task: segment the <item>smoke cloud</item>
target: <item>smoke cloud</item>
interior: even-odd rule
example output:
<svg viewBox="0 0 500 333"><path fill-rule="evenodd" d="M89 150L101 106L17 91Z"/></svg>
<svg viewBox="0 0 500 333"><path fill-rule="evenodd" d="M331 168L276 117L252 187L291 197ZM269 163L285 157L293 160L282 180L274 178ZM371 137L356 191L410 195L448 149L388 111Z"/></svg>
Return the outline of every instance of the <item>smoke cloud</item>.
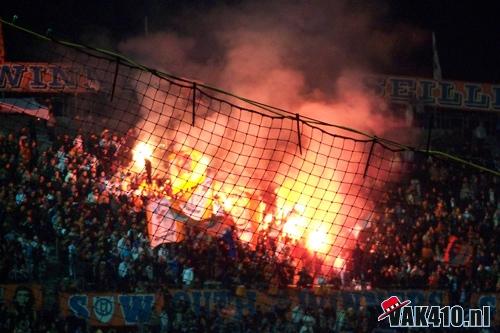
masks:
<svg viewBox="0 0 500 333"><path fill-rule="evenodd" d="M382 136L391 128L401 126L401 122L389 112L385 102L364 89L362 77L372 72L380 72L389 68L398 45L408 31L405 26L392 33L383 23L388 11L384 6L363 8L343 1L248 1L232 6L220 6L203 13L192 13L178 18L175 28L133 38L119 44L120 50L148 66L181 76L198 80L248 98L328 123L345 126ZM352 241L373 210L378 185L388 181L397 163L394 156L386 159L378 146L363 178L370 145L337 138L324 134L321 129L333 130L327 127L313 128L302 125L300 142L304 151L300 155L295 121L289 120L274 120L200 97L198 101L195 126L191 126L190 99L189 88L175 87L142 72L135 87L141 108L142 121L138 124L141 140L152 141L156 145L164 141L176 148L189 147L210 156L210 165L218 170L218 180L236 187L251 188L264 192L270 187L277 187L278 205L289 211L300 204L308 235L303 237L320 237L329 245L319 250L326 252L329 266L342 266L346 257L341 258L341 250L352 245ZM159 162L156 168L163 169Z"/></svg>
<svg viewBox="0 0 500 333"><path fill-rule="evenodd" d="M120 49L147 65L182 76L196 79L242 96L305 115L316 117L331 123L344 125L382 135L385 129L399 124L385 110L384 102L370 95L361 84L361 77L372 71L384 71L389 67L399 43L409 31L406 27L398 27L397 32L390 31L382 24L388 12L384 5L362 7L353 5L347 1L301 1L297 2L281 1L248 1L235 6L220 6L204 13L190 13L178 20L176 29L181 32L169 31L155 32L146 37L135 37L120 44ZM414 46L407 42L406 48Z"/></svg>

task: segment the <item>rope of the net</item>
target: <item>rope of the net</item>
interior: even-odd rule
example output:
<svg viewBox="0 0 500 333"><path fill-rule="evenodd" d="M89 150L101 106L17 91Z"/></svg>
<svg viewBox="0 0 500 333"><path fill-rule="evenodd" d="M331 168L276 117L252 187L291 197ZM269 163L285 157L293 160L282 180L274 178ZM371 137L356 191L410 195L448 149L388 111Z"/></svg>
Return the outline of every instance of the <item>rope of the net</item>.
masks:
<svg viewBox="0 0 500 333"><path fill-rule="evenodd" d="M201 87L231 97L275 114L292 120L296 120L296 114L281 108L270 105L239 96L235 94L216 87L211 86L199 81L185 78L166 72L150 68L120 53L105 49L68 41L56 39L54 37L41 34L6 20L0 17L0 22L21 31L34 36L43 40L53 42L82 51L89 50L103 54L114 59L119 59L124 64L150 73L161 78L168 78L186 83L193 87L195 83L197 88ZM312 127L320 130L331 135L336 135L316 126L321 126L340 129L349 132L364 136L390 150L409 151L426 154L432 156L439 157L460 163L479 170L490 173L496 176L500 176L500 171L489 168L442 151L422 149L403 144L389 139L378 137L363 131L340 125L329 123L305 116L300 115L300 121Z"/></svg>

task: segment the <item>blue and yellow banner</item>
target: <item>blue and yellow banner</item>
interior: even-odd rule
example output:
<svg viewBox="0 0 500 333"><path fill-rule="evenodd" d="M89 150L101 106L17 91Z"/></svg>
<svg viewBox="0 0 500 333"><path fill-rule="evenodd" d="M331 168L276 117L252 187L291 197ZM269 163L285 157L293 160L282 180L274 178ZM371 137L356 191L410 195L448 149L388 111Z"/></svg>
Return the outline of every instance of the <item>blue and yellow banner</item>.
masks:
<svg viewBox="0 0 500 333"><path fill-rule="evenodd" d="M32 93L84 93L95 92L99 90L100 86L99 82L95 79L91 68L87 67L76 67L65 64L49 63L16 63L10 62L8 63L0 63L0 91L9 92Z"/></svg>
<svg viewBox="0 0 500 333"><path fill-rule="evenodd" d="M331 307L343 312L350 308L357 309L361 306L371 306L379 308L382 301L389 296L397 296L401 299L410 300L413 305L451 305L448 292L437 290L396 290L390 291L382 290L360 291L333 291L303 290L291 289L284 291L277 296L254 290L246 290L242 295L229 290L195 289L184 290L176 289L169 291L169 299L174 303L182 301L189 305L195 314L199 314L202 309L209 311L217 307L226 317L240 317L245 313L254 314L258 306L264 309L278 306L290 310L298 304L308 308ZM79 317L89 320L90 325L97 326L124 326L148 323L161 312L164 304L165 295L152 293L138 294L111 293L60 294L60 306L65 316L71 312ZM479 308L483 306L490 306L492 310L492 323L500 324L500 316L497 310L497 305L500 298L500 294L493 293L475 294L469 298L469 306Z"/></svg>
<svg viewBox="0 0 500 333"><path fill-rule="evenodd" d="M451 108L469 110L496 111L500 111L500 84L493 84L443 80L439 81L432 79L408 77L404 76L372 76L365 79L365 85L377 95L385 98L391 102L408 104L432 106L444 108Z"/></svg>

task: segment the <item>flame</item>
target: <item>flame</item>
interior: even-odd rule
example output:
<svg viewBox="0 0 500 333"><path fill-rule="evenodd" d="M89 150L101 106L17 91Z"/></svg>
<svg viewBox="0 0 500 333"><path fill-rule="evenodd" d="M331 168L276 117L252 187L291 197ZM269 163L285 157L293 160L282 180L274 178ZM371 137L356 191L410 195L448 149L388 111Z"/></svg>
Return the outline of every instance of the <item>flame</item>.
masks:
<svg viewBox="0 0 500 333"><path fill-rule="evenodd" d="M238 186L222 186L219 191L221 198L223 198L223 204L225 211L229 213L234 216L240 216L245 208L250 203L250 199L248 194L244 187Z"/></svg>
<svg viewBox="0 0 500 333"><path fill-rule="evenodd" d="M345 268L346 260L344 258L338 257L336 258L335 258L333 266L336 270L343 270Z"/></svg>
<svg viewBox="0 0 500 333"><path fill-rule="evenodd" d="M323 173L309 173L304 170L300 170L296 178L288 177L277 191L277 204L280 215L286 215L291 212L286 218L286 223L283 231L293 238L303 240L306 246L310 251L326 254L331 250L335 234L339 231L334 222L338 217L341 206L341 197L338 193L339 184L332 175L332 180L326 184L320 177L314 175Z"/></svg>
<svg viewBox="0 0 500 333"><path fill-rule="evenodd" d="M281 235L302 243L309 251L327 257L335 242L341 237L336 237L340 231L342 223L333 223L343 217L338 215L345 196L337 194L340 184L335 174L331 174L332 180L325 184L322 180L325 173L311 172L300 170L295 178L291 175L285 179L277 191L276 211L273 215L268 213L263 217L263 208L260 199L252 196L253 191L246 187L230 183L227 178L224 182L213 181L211 189L226 213L230 214L238 227L248 231L250 225L254 224L261 228L274 222L278 227L282 226ZM184 149L169 155L170 166L169 171L171 180L172 192L175 194L183 191L189 195L189 190L202 183L206 179L210 158L195 150ZM333 261L339 258L335 255Z"/></svg>
<svg viewBox="0 0 500 333"><path fill-rule="evenodd" d="M286 219L283 229L283 234L289 236L292 240L297 240L301 239L305 232L307 228L308 224L307 220L302 216L296 213L294 213Z"/></svg>
<svg viewBox="0 0 500 333"><path fill-rule="evenodd" d="M248 189L242 186L234 186L227 184L218 183L216 186L217 195L222 202L223 206L225 212L231 215L239 231L245 231L247 232L254 231L259 224L263 224L263 215L262 217L263 208L260 202L252 197L250 189Z"/></svg>
<svg viewBox="0 0 500 333"><path fill-rule="evenodd" d="M328 233L323 230L315 230L310 233L308 237L307 244L308 249L315 252L322 254L326 254L329 250L331 245L328 241L329 236Z"/></svg>
<svg viewBox="0 0 500 333"><path fill-rule="evenodd" d="M171 182L172 192L174 194L191 189L200 184L205 180L208 167L211 159L200 152L196 150L190 150L184 149L184 150L170 154L168 158L170 164L169 173Z"/></svg>
<svg viewBox="0 0 500 333"><path fill-rule="evenodd" d="M132 152L133 156L133 163L132 167L133 171L138 172L142 171L145 167L145 160L147 159L151 159L152 153L153 155L153 150L149 144L144 142L140 142L133 148Z"/></svg>
<svg viewBox="0 0 500 333"><path fill-rule="evenodd" d="M335 170L335 164L327 159L322 161L316 156L309 156L299 157L303 160L291 163L303 166L294 173L291 172L281 179L281 186L276 189L276 203L272 213L266 212L265 205L256 189L243 186L231 177L219 181L212 173L209 168L212 158L195 149L183 148L168 155L168 174L173 195L183 193L178 202L189 200L193 190L210 177L210 195L232 218L237 228L238 235L242 241L251 242L257 230L274 230L281 239L291 239L324 260L324 266L340 270L344 267L346 259L336 249L345 248L350 237L356 237L362 227L356 223L362 204L354 205L359 198L347 194L341 187L345 182L352 183L352 179L347 178L346 174ZM148 144L141 142L134 149L134 163L143 168L145 159L151 157L153 151ZM352 230L352 235L347 233ZM330 169L327 165L333 165Z"/></svg>

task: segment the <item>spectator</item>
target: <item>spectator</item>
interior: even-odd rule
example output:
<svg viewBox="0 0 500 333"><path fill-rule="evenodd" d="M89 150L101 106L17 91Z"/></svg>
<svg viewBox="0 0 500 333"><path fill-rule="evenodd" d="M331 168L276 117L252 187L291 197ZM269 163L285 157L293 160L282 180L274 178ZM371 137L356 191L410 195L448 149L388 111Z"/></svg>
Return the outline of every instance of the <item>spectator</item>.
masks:
<svg viewBox="0 0 500 333"><path fill-rule="evenodd" d="M77 262L76 264L77 256L77 248L74 241L71 241L68 247L68 258L69 266L68 264L69 270L69 276L74 279L76 278L76 270Z"/></svg>
<svg viewBox="0 0 500 333"><path fill-rule="evenodd" d="M184 286L189 287L192 285L194 278L194 274L193 269L191 266L190 262L188 261L185 265L182 274L182 278Z"/></svg>
<svg viewBox="0 0 500 333"><path fill-rule="evenodd" d="M75 282L85 280L85 284L75 283L75 289L82 292L89 289L153 292L163 285L174 288L221 284L225 286L275 290L294 283L301 288L311 288L315 281L344 289L425 287L447 289L455 302L464 303L473 291L496 292L500 287L500 258L497 250L500 224L499 178L457 165L430 159L419 160L399 186L387 187L377 211L367 227L359 232L357 244L343 269L324 274L315 268L322 263L305 253L299 264L293 255L276 255L276 243L263 232L256 235L255 248L239 241L233 229L212 236L194 226L186 226L182 242L163 244L152 251L148 245L145 208L152 195L172 196L169 181L153 178L154 191L146 195L145 175L132 175L126 170L134 140L132 133L123 138L104 130L101 136L63 135L53 142L53 147L41 153L35 137L23 130L16 136L13 132L0 137L0 221L2 242L0 246L0 269L2 282L30 282L43 276L51 247L60 253L62 267ZM371 312L364 308L330 313L314 312L297 305L288 317L269 311L245 322L227 321L220 310L196 318L187 308L165 309L162 330L186 331L195 327L209 327L219 330L311 332L338 329L366 331ZM12 325L6 321L0 323L10 331L23 330L38 324L21 320ZM84 327L73 319L53 319L58 331L70 324L76 329ZM265 195L271 210L275 210L276 190L271 188ZM46 324L45 331L55 329ZM117 276L118 286L111 283Z"/></svg>
<svg viewBox="0 0 500 333"><path fill-rule="evenodd" d="M299 333L314 333L314 329L313 329L316 323L316 321L311 313L311 310L307 309L302 319L302 326L300 329Z"/></svg>

